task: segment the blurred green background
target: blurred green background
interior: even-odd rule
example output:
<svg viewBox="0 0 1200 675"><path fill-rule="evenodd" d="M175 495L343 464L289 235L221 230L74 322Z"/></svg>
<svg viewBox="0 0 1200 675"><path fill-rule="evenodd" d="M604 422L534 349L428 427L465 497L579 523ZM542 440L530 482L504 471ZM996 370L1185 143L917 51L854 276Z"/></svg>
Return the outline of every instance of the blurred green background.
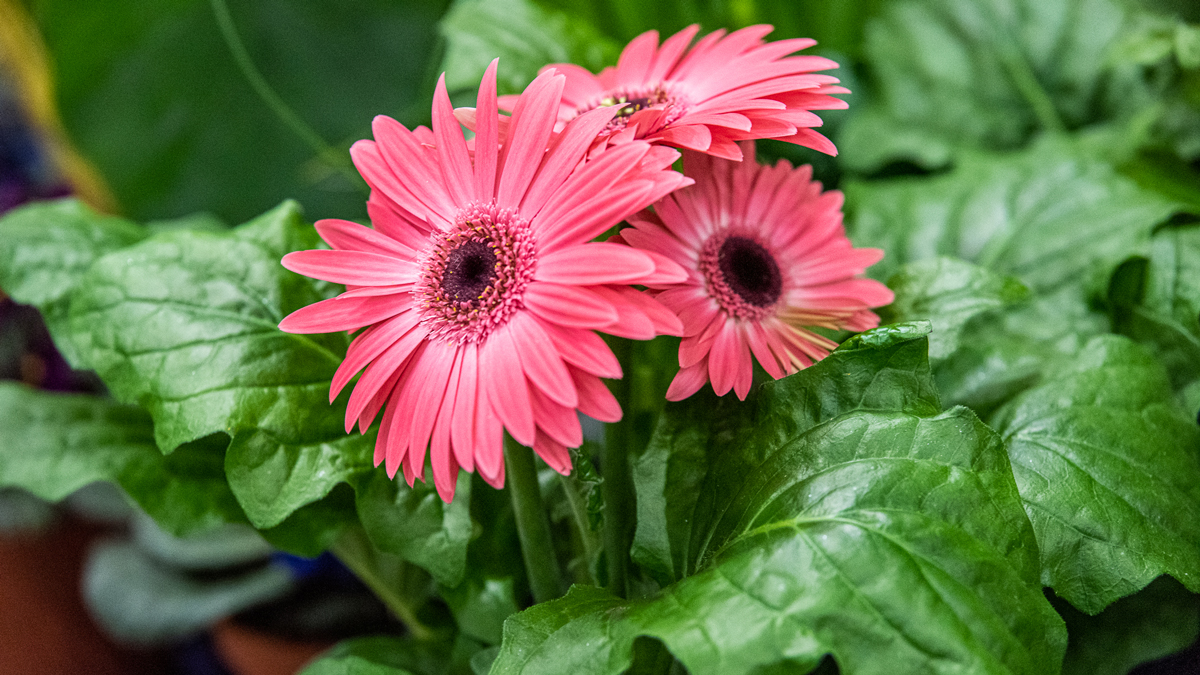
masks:
<svg viewBox="0 0 1200 675"><path fill-rule="evenodd" d="M209 0L110 0L97 4L68 0L21 0L41 31L51 57L61 115L73 142L109 183L122 213L143 222L208 210L231 224L243 221L290 197L302 202L309 217L365 217L365 187L333 162L321 157L263 103L240 72L220 32ZM857 58L864 22L879 0L645 3L617 0L590 3L554 0L541 5L513 0L460 3L456 10L447 1L346 0L319 3L282 0L233 1L228 6L236 28L258 70L284 101L349 163L345 151L354 140L369 136L372 116L386 113L409 125L428 123L430 94L444 62L458 103L473 104L468 84L494 52L500 54L503 86L517 90L548 59L578 58L593 68L612 62L625 41L652 26L668 34L697 21L707 29L771 21L779 27L774 37L814 36L826 49ZM484 39L472 34L499 22L502 32Z"/></svg>
<svg viewBox="0 0 1200 675"><path fill-rule="evenodd" d="M231 0L228 7L234 28L267 84L331 149L319 153L262 101L238 66L218 26L213 0L113 0L95 4L61 0L15 0L27 10L49 49L62 118L71 139L108 182L121 213L142 222L208 211L230 224L241 222L290 197L299 200L309 218L365 218L365 186L351 169L347 149L357 139L369 137L372 116L387 113L409 126L428 123L432 87L443 70L456 104L473 105L473 90L487 62L499 55L501 92L518 92L546 62L571 60L595 70L614 62L623 44L646 29L657 28L664 37L694 22L709 30L772 22L775 38L805 36L819 40L816 50L844 64L838 75L851 87L850 110L821 112L843 155L836 161L806 149L773 142L760 144L760 154L816 164L817 176L836 187L844 174L871 177L945 170L963 148L1015 150L1043 130L1107 128L1116 145L1110 160L1128 174L1175 196L1200 204L1200 175L1194 169L1200 148L1200 3L1193 0L891 0L682 0L648 3L637 0L345 0L338 2Z"/></svg>

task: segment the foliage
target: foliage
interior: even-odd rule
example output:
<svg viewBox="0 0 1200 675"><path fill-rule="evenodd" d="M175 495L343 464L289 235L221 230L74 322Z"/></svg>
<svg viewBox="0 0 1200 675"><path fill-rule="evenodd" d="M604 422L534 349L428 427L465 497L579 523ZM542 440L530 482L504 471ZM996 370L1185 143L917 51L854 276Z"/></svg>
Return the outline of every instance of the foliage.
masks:
<svg viewBox="0 0 1200 675"><path fill-rule="evenodd" d="M372 114L392 114L408 125L424 122L435 75L443 69L456 102L468 103L484 67L499 56L501 93L516 93L549 61L572 61L594 70L613 63L625 41L652 27L667 35L695 21L708 29L774 22L777 37L816 36L855 87L833 133L843 154L816 169L846 193L846 226L856 246L882 247L886 258L867 271L897 294L880 328L851 337L814 367L755 388L745 402L704 392L668 405L662 395L676 368L677 340L613 344L626 360L620 438L629 444L634 524L628 594L608 590L599 541L615 510L603 504L602 434L592 427L566 481L545 470L540 491L553 512L557 555L577 583L563 598L533 605L509 496L464 473L450 505L422 481L411 487L374 467L375 432L345 434L345 396L330 402L327 392L350 336L285 334L276 328L284 315L342 290L283 270L281 256L322 244L292 196L317 216L362 217L364 195L338 162L303 145L254 97L226 52L207 2L123 0L102 10L51 0L27 0L55 59L65 127L106 176L130 219L96 213L73 199L29 205L0 217L0 289L43 314L55 343L75 368L96 371L105 393L55 393L0 383L0 483L55 502L94 480L115 483L166 533L194 537L248 524L275 546L308 556L332 549L409 625L409 636L351 639L308 666L305 674L699 673L848 672L1119 673L1190 644L1200 625L1200 164L1200 49L1194 7L1169 0L900 0L889 2L470 0L441 4L360 0L336 10L272 2L235 7L233 19L270 84L337 149L367 135ZM116 544L98 551L89 588L120 626L130 603L162 599L154 629L175 634L286 586L278 572L258 570L206 597L190 578L160 573L150 552ZM764 142L761 155L812 156Z"/></svg>

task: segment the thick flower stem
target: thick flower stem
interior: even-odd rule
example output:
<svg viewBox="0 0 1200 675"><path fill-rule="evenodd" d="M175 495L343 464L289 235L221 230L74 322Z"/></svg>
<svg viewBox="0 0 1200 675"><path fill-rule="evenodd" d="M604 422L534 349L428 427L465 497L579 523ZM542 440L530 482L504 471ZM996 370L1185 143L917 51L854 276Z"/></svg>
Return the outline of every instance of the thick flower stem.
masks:
<svg viewBox="0 0 1200 675"><path fill-rule="evenodd" d="M331 548L331 552L367 586L408 630L409 634L416 640L429 640L435 637L435 631L424 625L416 616L416 610L405 596L404 589L410 585L412 570L410 565L396 556L377 551L360 527L345 532Z"/></svg>
<svg viewBox="0 0 1200 675"><path fill-rule="evenodd" d="M531 589L535 602L540 603L560 597L562 593L562 579L552 541L546 512L542 502L533 451L506 437L506 469L509 492L512 500L522 555Z"/></svg>
<svg viewBox="0 0 1200 675"><path fill-rule="evenodd" d="M603 477L602 490L604 501L604 546L608 579L608 590L621 597L627 596L629 553L631 544L634 497L628 458L629 448L633 440L630 404L630 387L632 348L631 341L619 338L612 341L612 347L625 372L625 378L613 382L613 393L625 412L622 421L607 425L606 439L601 458L601 468Z"/></svg>

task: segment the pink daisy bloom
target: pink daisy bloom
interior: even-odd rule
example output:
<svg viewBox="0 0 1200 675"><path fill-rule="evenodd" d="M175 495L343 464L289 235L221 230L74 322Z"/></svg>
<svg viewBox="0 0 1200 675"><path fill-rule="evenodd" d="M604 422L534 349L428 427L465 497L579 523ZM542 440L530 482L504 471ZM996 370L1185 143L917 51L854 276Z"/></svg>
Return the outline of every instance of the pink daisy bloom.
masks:
<svg viewBox="0 0 1200 675"><path fill-rule="evenodd" d="M502 429L533 449L556 471L570 472L569 449L583 442L576 410L608 422L621 418L620 407L599 378L622 376L617 360L594 330L640 339L683 330L679 320L668 310L627 285L682 281L686 272L667 258L610 243L589 243L595 236L691 180L668 169L678 154L642 141L587 159L594 137L616 114L615 108L600 108L553 134L565 78L550 71L540 76L520 95L503 147L499 146L495 61L491 64L479 89L479 126L472 154L453 112L442 78L433 100L433 129L410 130L384 115L373 120L373 140L359 141L350 149L354 162L372 189L368 205L373 228L341 220L320 220L315 227L332 249L291 252L282 261L291 271L347 286L346 293L295 311L280 323L281 329L298 334L360 329L331 383L331 402L360 370L345 417L347 433L357 424L364 433L383 409L374 458L393 477L402 466L408 485L423 477L427 449L438 493L450 502L459 470L475 471L496 488L504 484Z"/></svg>
<svg viewBox="0 0 1200 675"><path fill-rule="evenodd" d="M838 63L820 56L791 54L817 44L811 39L786 39L766 44L762 39L774 29L768 25L750 26L726 35L722 29L706 35L689 48L700 27L693 25L658 44L658 31L645 32L627 45L615 67L606 68L597 75L575 64L547 65L568 77L557 117L561 125L601 106L623 105L620 111L600 133L611 144L634 138L680 148L690 149L734 160L742 159L737 141L770 138L786 141L835 155L837 150L829 140L813 129L823 123L813 110L846 108L845 102L830 95L850 93L834 77L813 72L837 68ZM502 96L501 107L516 99Z"/></svg>
<svg viewBox="0 0 1200 675"><path fill-rule="evenodd" d="M623 230L618 238L634 247L668 257L688 269L686 281L652 285L656 298L677 313L685 327L679 355L681 369L668 389L668 400L683 400L710 381L718 396L734 390L743 401L752 385L753 357L776 380L823 359L837 344L809 329L816 326L861 331L878 326L879 318L869 309L892 303L893 293L882 283L860 276L866 268L883 258L882 249L854 248L844 234L841 191L823 191L820 183L811 179L811 166L795 168L782 159L773 167L756 164L753 143L746 143L747 161L737 163L685 151L684 172L696 180L695 185L675 192L629 220L634 227Z"/></svg>

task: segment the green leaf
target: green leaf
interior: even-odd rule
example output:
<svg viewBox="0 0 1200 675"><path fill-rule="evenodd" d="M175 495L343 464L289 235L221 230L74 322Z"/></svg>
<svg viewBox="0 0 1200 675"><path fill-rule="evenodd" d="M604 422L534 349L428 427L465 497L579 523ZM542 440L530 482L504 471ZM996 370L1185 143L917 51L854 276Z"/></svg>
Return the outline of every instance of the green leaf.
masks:
<svg viewBox="0 0 1200 675"><path fill-rule="evenodd" d="M964 408L928 419L899 412L852 412L811 428L764 458L755 471L711 486L725 508L708 532L713 551L695 573L646 600L623 601L591 588L510 618L493 673L540 672L618 673L631 664L633 639L642 634L660 639L691 673L749 673L772 666L806 673L830 652L845 671L859 673L940 672L1054 673L1065 645L1065 630L1036 585L1036 548L1020 507L1000 439Z"/></svg>
<svg viewBox="0 0 1200 675"><path fill-rule="evenodd" d="M1017 280L999 275L965 262L949 258L937 258L907 264L888 280L888 285L896 294L896 301L882 311L884 323L929 319L933 329L929 337L929 358L935 362L945 359L959 347L962 330L972 318L989 311L1014 304L1028 297L1028 290Z"/></svg>
<svg viewBox="0 0 1200 675"><path fill-rule="evenodd" d="M365 218L365 192L357 189L345 150L353 141L370 135L370 118L381 113L402 117L407 124L427 123L430 108L426 89L438 57L436 23L448 4L447 0L348 0L332 5L263 0L251 4L228 2L239 35L265 80L297 115L342 152L349 178L314 152L254 92L225 45L208 0L111 0L102 5L82 6L71 0L35 0L25 3L44 38L54 69L56 96L67 133L107 180L125 212L140 220L173 217L198 210L213 210L231 223L241 222L289 195L316 213Z"/></svg>
<svg viewBox="0 0 1200 675"><path fill-rule="evenodd" d="M925 336L929 328L919 325L894 325L872 331L853 338L815 366L779 382L762 387L763 396L756 415L741 414L744 407L728 397L719 398L701 393L680 404L667 406L649 446L632 458L632 471L637 496L638 516L633 548L634 559L665 582L682 578L695 570L704 553L703 543L709 522L697 516L720 507L705 503L705 493L714 488L709 483L738 463L737 471L747 471L761 456L801 431L848 411L860 409L904 410L918 414L933 414L942 409L930 378ZM761 438L760 444L745 443L745 456L735 455L731 446L753 429Z"/></svg>
<svg viewBox="0 0 1200 675"><path fill-rule="evenodd" d="M1007 404L992 421L1007 443L1015 477L1041 549L1042 582L1079 609L1093 615L1117 599L1141 589L1160 574L1170 574L1194 592L1200 589L1200 466L1200 429L1176 407L1166 372L1145 349L1120 336L1099 336L1088 343L1073 363Z"/></svg>
<svg viewBox="0 0 1200 675"><path fill-rule="evenodd" d="M319 336L290 335L277 330L278 322L291 311L323 299L330 290L283 269L278 260L290 250L316 247L316 232L302 221L295 205L289 202L228 233L168 232L99 259L85 275L71 303L71 331L76 347L120 400L144 406L153 417L157 444L167 453L186 442L218 431L233 435L242 430L261 429L288 444L330 438L340 428L339 415L328 403L328 385L348 342L344 333Z"/></svg>
<svg viewBox="0 0 1200 675"><path fill-rule="evenodd" d="M1140 592L1117 601L1096 616L1087 616L1060 600L1054 603L1066 621L1070 638L1063 670L1064 675L1125 675L1136 665L1180 651L1193 643L1200 632L1200 597L1189 592L1169 577L1160 577Z"/></svg>
<svg viewBox="0 0 1200 675"><path fill-rule="evenodd" d="M542 8L528 0L471 0L456 3L441 21L441 32L447 43L442 69L445 73L447 88L452 92L472 92L478 88L483 72L493 59L500 57L497 86L501 94L519 93L534 78L541 67L553 63L575 63L595 72L615 62L621 48L587 23L564 13Z"/></svg>
<svg viewBox="0 0 1200 675"><path fill-rule="evenodd" d="M165 458L154 445L151 421L143 410L94 396L35 391L14 383L0 383L0 427L6 431L0 438L0 485L22 487L45 499L57 501L95 480L119 483L132 498L165 529L177 535L245 520L225 481L221 461L224 445L220 438L204 439L187 445Z"/></svg>
<svg viewBox="0 0 1200 675"><path fill-rule="evenodd" d="M323 498L298 508L279 524L259 532L274 547L302 557L313 558L330 549L346 529L358 525L354 491L348 485L340 484Z"/></svg>
<svg viewBox="0 0 1200 675"><path fill-rule="evenodd" d="M225 460L230 487L238 497L252 524L263 529L274 527L298 509L323 498L339 483L352 483L358 476L374 471L372 461L375 436L345 435L339 428L337 437L327 442L306 444L289 444L278 441L268 432L255 429L238 434L230 445Z"/></svg>
<svg viewBox="0 0 1200 675"><path fill-rule="evenodd" d="M887 279L904 263L943 255L961 258L998 273L1015 277L1039 295L1067 286L1105 285L1112 267L1148 244L1152 230L1179 210L1178 204L1117 174L1112 167L1064 138L1048 138L1031 149L1006 155L971 153L948 175L922 180L907 179L853 184L847 189L848 208L853 214L850 230L856 245L881 247L889 254L869 272L878 278Z"/></svg>
<svg viewBox="0 0 1200 675"><path fill-rule="evenodd" d="M1129 313L1127 320L1119 323L1118 328L1136 340L1147 345L1165 365L1175 387L1180 388L1200 379L1200 226L1166 228L1155 236L1150 249L1149 264L1140 285L1140 297L1129 298L1128 306L1118 308Z"/></svg>
<svg viewBox="0 0 1200 675"><path fill-rule="evenodd" d="M13 210L0 219L0 288L18 302L33 305L41 311L60 351L76 366L83 366L67 338L66 321L70 295L93 262L104 254L134 244L147 236L147 230L121 218L98 214L74 198L56 201L34 203Z"/></svg>
<svg viewBox="0 0 1200 675"><path fill-rule="evenodd" d="M851 117L838 143L852 169L872 171L891 161L908 160L931 168L944 164L959 147L1014 148L1039 131L1060 131L1103 120L1124 118L1152 102L1152 90L1134 63L1108 60L1108 52L1128 28L1134 14L1118 0L1071 0L1049 3L1032 0L903 0L886 4L880 16L867 25L865 50L878 84L877 100L864 114Z"/></svg>
<svg viewBox="0 0 1200 675"><path fill-rule="evenodd" d="M512 578L471 577L453 588L443 588L441 594L454 615L460 631L472 638L487 644L500 644L503 622L511 615L519 611Z"/></svg>
<svg viewBox="0 0 1200 675"><path fill-rule="evenodd" d="M1062 624L1040 591L1036 545L1000 438L963 407L941 414L925 355L927 324L886 327L854 338L828 358L794 376L761 387L746 404L700 396L668 406L652 444L636 465L639 511L639 560L673 583L649 598L625 601L597 589L577 587L563 599L539 605L509 619L493 673L618 673L631 665L638 636L656 637L693 673L752 673L772 668L805 673L830 652L846 672L1056 672L1066 640Z"/></svg>
<svg viewBox="0 0 1200 675"><path fill-rule="evenodd" d="M450 646L439 642L416 641L409 639L386 637L364 637L341 642L300 671L299 675L440 675L447 672L451 657Z"/></svg>
<svg viewBox="0 0 1200 675"><path fill-rule="evenodd" d="M1022 303L978 315L969 321L960 334L959 348L935 367L934 379L946 405L967 405L981 415L989 414L1002 404L1039 381L1046 370L1062 360L1073 357L1091 337L1109 331L1110 324L1107 317L1089 307L1077 289L1066 287L1054 293L1033 298Z"/></svg>
<svg viewBox="0 0 1200 675"><path fill-rule="evenodd" d="M470 511L471 483L470 474L460 473L454 501L448 505L440 499L432 483L418 482L411 489L401 481L389 479L384 471L376 470L363 476L356 488L358 495L357 508L360 519L372 543L382 552L394 554L427 570L440 584L455 587L463 578L466 569L467 547L473 533Z"/></svg>
<svg viewBox="0 0 1200 675"><path fill-rule="evenodd" d="M171 568L148 556L132 543L110 541L100 543L90 552L83 578L83 592L92 614L108 633L124 643L143 646L165 644L201 630L223 618L260 603L280 597L292 587L292 578L286 570L271 566L261 566L230 576L207 579L188 575L185 571Z"/></svg>

